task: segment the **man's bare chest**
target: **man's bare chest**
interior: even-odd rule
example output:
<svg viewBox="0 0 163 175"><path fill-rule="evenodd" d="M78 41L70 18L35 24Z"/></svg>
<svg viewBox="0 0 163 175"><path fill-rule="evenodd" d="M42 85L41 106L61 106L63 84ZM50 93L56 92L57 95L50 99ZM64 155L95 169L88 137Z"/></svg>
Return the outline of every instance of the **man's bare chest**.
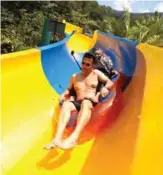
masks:
<svg viewBox="0 0 163 175"><path fill-rule="evenodd" d="M88 89L93 88L93 89L97 87L98 81L98 79L96 75L89 75L89 76L85 78L86 77L79 77L81 76L77 77L76 78L74 84L74 88L77 90L81 89L85 89L85 91L88 87Z"/></svg>

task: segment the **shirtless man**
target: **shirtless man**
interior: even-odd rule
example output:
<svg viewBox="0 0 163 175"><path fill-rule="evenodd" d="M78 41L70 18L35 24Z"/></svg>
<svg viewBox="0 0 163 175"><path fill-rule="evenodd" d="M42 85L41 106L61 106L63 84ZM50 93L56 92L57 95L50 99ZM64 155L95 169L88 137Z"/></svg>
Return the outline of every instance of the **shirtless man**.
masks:
<svg viewBox="0 0 163 175"><path fill-rule="evenodd" d="M101 96L104 97L108 95L109 91L108 89L112 88L113 86L113 82L106 76L101 72L98 70L94 70L94 65L96 61L96 60L95 56L89 53L85 53L85 54L82 61L82 67L81 65L82 72L78 74L74 74L71 78L69 85L69 86L66 91L62 94L60 100L64 102L63 103L62 108L60 113L58 126L55 138L52 141L49 145L45 146L45 149L51 149L55 147L55 146L59 147L63 149L69 149L74 147L82 131L91 118L91 111L93 107L96 103L97 102L96 89L99 80L105 83L105 85L101 90ZM77 123L76 127L73 132L69 137L64 140L62 140L62 136L67 125L69 121L71 113L74 110L79 110ZM74 86L76 93L76 98L73 102L73 100L66 100L66 97L69 95L70 91Z"/></svg>

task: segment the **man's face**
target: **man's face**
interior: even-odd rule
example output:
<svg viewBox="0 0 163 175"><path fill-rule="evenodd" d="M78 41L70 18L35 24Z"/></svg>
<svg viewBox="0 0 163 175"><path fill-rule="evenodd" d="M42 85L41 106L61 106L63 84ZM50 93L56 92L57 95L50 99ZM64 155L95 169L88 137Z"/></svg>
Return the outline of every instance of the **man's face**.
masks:
<svg viewBox="0 0 163 175"><path fill-rule="evenodd" d="M93 68L93 59L85 57L84 57L82 61L82 63L81 67L83 72L88 72L92 70Z"/></svg>

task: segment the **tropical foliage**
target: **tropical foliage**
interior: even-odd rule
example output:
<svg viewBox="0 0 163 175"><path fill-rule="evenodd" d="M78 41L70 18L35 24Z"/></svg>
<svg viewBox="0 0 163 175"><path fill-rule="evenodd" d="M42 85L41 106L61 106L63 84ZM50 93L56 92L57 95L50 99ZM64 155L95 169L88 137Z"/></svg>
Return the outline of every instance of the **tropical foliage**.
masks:
<svg viewBox="0 0 163 175"><path fill-rule="evenodd" d="M139 42L144 42L158 46L163 46L163 15L157 12L152 15L145 14L137 15L130 14L128 10L124 10L124 12L119 15L113 10L109 7L97 5L99 4L95 1L65 1L14 1L1 1L1 48L3 53L26 49L38 46L41 40L44 18L47 17L54 20L58 19L60 20L64 19L69 22L79 26L83 27L87 33L91 36L94 30L101 30L105 32L109 32L115 35Z"/></svg>

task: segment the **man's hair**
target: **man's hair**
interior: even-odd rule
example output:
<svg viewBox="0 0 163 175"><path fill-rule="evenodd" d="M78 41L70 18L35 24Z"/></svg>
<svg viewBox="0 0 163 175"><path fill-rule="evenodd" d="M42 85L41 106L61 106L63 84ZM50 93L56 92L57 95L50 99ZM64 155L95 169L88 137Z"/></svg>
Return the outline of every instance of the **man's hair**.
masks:
<svg viewBox="0 0 163 175"><path fill-rule="evenodd" d="M89 52L88 52L84 54L83 58L86 57L89 59L92 59L93 60L93 64L96 64L96 60L97 60L95 55Z"/></svg>

